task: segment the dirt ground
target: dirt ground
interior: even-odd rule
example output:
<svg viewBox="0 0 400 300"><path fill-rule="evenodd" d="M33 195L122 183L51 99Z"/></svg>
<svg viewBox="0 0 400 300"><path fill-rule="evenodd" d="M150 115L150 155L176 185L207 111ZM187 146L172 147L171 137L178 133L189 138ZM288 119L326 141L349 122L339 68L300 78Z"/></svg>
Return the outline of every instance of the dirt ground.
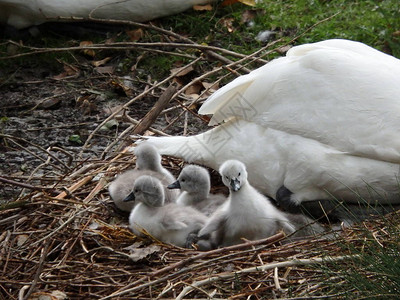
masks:
<svg viewBox="0 0 400 300"><path fill-rule="evenodd" d="M20 62L9 68L0 70L0 134L0 173L8 179L33 185L46 186L46 176L65 176L83 164L113 155L113 150L103 153L107 146L114 142L121 132L133 124L119 114L92 136L87 147L83 148L85 141L101 122L122 105L151 86L151 83L136 81L134 73L115 72L111 74L102 73L90 64L93 59L81 53L74 53L78 62L69 70L67 64L57 63L53 56L49 57L52 61L48 65L44 56L32 59L32 64L21 66ZM185 116L173 100L169 105L170 109L161 113L152 126L168 134L182 134ZM130 105L126 114L136 120L140 120L153 106L163 91L158 89ZM22 190L18 185L2 183L0 189L0 201L5 202L16 199ZM191 114L186 114L186 133L195 133L207 127L205 123ZM106 65L110 68L116 68L125 57L117 54L117 58ZM128 133L123 139L118 140L117 146L132 143ZM61 162L49 161L47 151L59 158ZM129 78L125 82L120 78Z"/></svg>

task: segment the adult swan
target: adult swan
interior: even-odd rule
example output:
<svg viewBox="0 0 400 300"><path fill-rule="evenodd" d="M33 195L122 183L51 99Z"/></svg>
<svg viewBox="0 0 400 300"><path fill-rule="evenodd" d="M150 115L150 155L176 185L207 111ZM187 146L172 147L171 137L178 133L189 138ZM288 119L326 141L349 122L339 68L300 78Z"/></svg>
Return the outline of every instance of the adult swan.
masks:
<svg viewBox="0 0 400 300"><path fill-rule="evenodd" d="M173 137L151 138L150 142L158 148L161 154L176 156L191 162L200 163L216 169L227 159L236 159L244 162L248 170L250 183L264 193L293 207L307 201L336 198L352 203L364 200L370 203L394 204L400 203L399 190L400 144L400 60L358 42L335 39L293 47L288 51L286 57L279 58L248 74L237 78L213 94L201 107L199 113L213 115L209 125L221 124L210 131L191 137Z"/></svg>

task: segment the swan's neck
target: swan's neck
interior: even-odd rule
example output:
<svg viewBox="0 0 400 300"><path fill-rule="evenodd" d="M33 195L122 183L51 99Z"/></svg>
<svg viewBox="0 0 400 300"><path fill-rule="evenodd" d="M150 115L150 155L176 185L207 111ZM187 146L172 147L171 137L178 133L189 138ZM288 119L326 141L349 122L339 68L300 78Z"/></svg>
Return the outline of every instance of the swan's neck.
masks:
<svg viewBox="0 0 400 300"><path fill-rule="evenodd" d="M196 203L200 202L207 198L209 196L209 192L207 191L194 192L190 193L186 191L183 191L179 197L176 202L179 204L184 205L192 205Z"/></svg>

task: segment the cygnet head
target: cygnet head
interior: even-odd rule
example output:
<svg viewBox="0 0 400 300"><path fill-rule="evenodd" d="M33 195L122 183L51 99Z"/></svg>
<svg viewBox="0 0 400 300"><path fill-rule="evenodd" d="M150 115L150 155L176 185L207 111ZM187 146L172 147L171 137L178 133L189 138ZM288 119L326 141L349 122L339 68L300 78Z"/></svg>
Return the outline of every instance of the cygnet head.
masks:
<svg viewBox="0 0 400 300"><path fill-rule="evenodd" d="M211 184L210 183L210 177L208 172L205 168L195 165L186 165L182 170L177 180L173 183L167 187L171 189L177 188L190 194L205 194L206 197L209 193Z"/></svg>
<svg viewBox="0 0 400 300"><path fill-rule="evenodd" d="M236 192L241 189L243 185L247 183L247 175L246 166L241 162L237 160L229 160L224 162L221 166L219 171L223 182L231 191Z"/></svg>
<svg viewBox="0 0 400 300"><path fill-rule="evenodd" d="M159 170L161 166L161 156L153 145L152 145L145 142L140 144L135 148L134 153L137 157L136 162L136 169L141 170L146 170L159 171Z"/></svg>
<svg viewBox="0 0 400 300"><path fill-rule="evenodd" d="M149 206L155 207L159 207L164 205L165 199L164 189L159 179L148 175L144 175L136 179L132 193L128 197L123 200L126 201L132 201L132 200L141 202Z"/></svg>

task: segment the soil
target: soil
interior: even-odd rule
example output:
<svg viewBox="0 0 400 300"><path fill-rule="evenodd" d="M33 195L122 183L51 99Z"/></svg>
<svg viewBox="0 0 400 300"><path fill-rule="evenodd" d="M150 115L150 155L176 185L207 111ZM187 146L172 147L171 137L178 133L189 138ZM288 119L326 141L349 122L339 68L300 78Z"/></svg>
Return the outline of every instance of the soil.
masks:
<svg viewBox="0 0 400 300"><path fill-rule="evenodd" d="M59 63L58 69L54 67L54 62L47 64L45 60L21 67L20 65L0 71L0 134L0 176L13 180L37 186L46 186L46 175L63 177L88 161L100 159L103 152L131 123L120 116L108 123L106 128L98 131L91 139L88 148L83 149L83 145L93 130L116 109L150 86L146 83L133 80L129 85L129 91L120 88L124 85L114 83L127 76L136 77L129 73L100 74L96 68L90 66L90 58L75 53L78 63L74 65L75 69L70 73L66 65ZM183 112L179 108L161 114L152 126L169 134L182 134L184 118L183 116L171 126L165 129L169 123ZM131 105L127 114L138 121L152 108L162 91L157 90ZM15 200L23 189L19 186L0 183L0 202ZM187 114L188 119L187 133L195 133L208 127L203 121L191 114ZM54 160L47 161L49 156L44 149L60 159L60 163ZM119 56L109 67L116 67L125 57ZM117 146L123 142L128 143L132 142L128 134L124 140L120 140ZM177 106L173 101L170 106Z"/></svg>

